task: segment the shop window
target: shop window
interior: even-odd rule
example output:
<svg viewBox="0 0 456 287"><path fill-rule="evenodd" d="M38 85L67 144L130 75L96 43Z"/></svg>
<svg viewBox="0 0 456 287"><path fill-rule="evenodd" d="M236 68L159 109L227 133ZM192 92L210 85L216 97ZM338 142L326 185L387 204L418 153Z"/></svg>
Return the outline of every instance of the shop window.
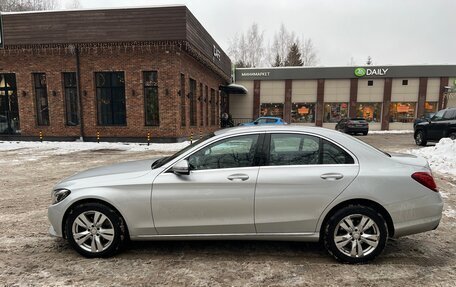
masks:
<svg viewBox="0 0 456 287"><path fill-rule="evenodd" d="M283 112L284 104L282 103L262 103L261 106L261 112L260 110L261 116L271 116L283 118Z"/></svg>
<svg viewBox="0 0 456 287"><path fill-rule="evenodd" d="M408 80L402 80L402 85L404 86L408 85Z"/></svg>
<svg viewBox="0 0 456 287"><path fill-rule="evenodd" d="M324 122L329 123L336 123L342 119L347 117L348 115L348 103L325 103L324 108Z"/></svg>
<svg viewBox="0 0 456 287"><path fill-rule="evenodd" d="M48 101L47 86L46 73L34 73L33 76L34 82L34 86L36 101L37 120L37 124L41 126L47 126L50 124L49 117L49 110Z"/></svg>
<svg viewBox="0 0 456 287"><path fill-rule="evenodd" d="M394 122L411 123L414 121L415 115L416 103L414 102L409 102L403 103L400 102L396 103L391 103L390 106L390 122Z"/></svg>
<svg viewBox="0 0 456 287"><path fill-rule="evenodd" d="M425 113L435 113L437 111L438 103L439 102L425 102Z"/></svg>
<svg viewBox="0 0 456 287"><path fill-rule="evenodd" d="M77 89L76 73L72 72L67 73L63 73L64 84L65 104L66 121L66 125L71 126L75 126L79 124L78 100Z"/></svg>
<svg viewBox="0 0 456 287"><path fill-rule="evenodd" d="M367 85L369 86L373 86L374 82L373 80L368 80Z"/></svg>
<svg viewBox="0 0 456 287"><path fill-rule="evenodd" d="M97 102L98 120L98 125L126 125L126 113L125 90L125 80L123 72L99 72L95 73Z"/></svg>
<svg viewBox="0 0 456 287"><path fill-rule="evenodd" d="M189 80L190 94L189 92L190 107L190 126L196 126L197 122L197 110L196 91L196 87L197 85L195 80L191 79Z"/></svg>
<svg viewBox="0 0 456 287"><path fill-rule="evenodd" d="M216 99L215 90L211 88L211 96L210 100L211 110L211 125L215 125L217 123L215 122L216 116Z"/></svg>
<svg viewBox="0 0 456 287"><path fill-rule="evenodd" d="M315 121L315 103L292 103L291 120L292 123L314 123Z"/></svg>
<svg viewBox="0 0 456 287"><path fill-rule="evenodd" d="M150 126L159 126L160 123L159 118L159 108L158 85L158 76L157 71L144 71L143 74L144 97L145 113L145 125Z"/></svg>
<svg viewBox="0 0 456 287"><path fill-rule="evenodd" d="M366 121L371 122L381 122L381 111L382 103L357 103L356 106L356 117L366 119Z"/></svg>
<svg viewBox="0 0 456 287"><path fill-rule="evenodd" d="M186 116L185 97L186 97L185 92L185 76L184 74L180 74L180 91L179 89L180 105L181 123L181 127L185 127L186 125Z"/></svg>

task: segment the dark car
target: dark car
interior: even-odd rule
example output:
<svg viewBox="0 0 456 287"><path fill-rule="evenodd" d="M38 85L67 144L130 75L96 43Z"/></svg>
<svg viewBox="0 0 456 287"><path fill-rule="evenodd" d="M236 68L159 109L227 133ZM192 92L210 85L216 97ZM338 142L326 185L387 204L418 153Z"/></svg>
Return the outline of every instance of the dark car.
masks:
<svg viewBox="0 0 456 287"><path fill-rule="evenodd" d="M417 145L425 146L428 141L439 141L441 138L448 137L455 141L456 137L456 108L448 108L439 111L429 120L425 122L418 123L415 127L414 137Z"/></svg>
<svg viewBox="0 0 456 287"><path fill-rule="evenodd" d="M336 125L335 129L343 132L351 134L362 133L363 135L367 135L368 134L369 126L368 122L363 118L347 118L339 121Z"/></svg>
<svg viewBox="0 0 456 287"><path fill-rule="evenodd" d="M437 113L433 112L426 112L428 113L424 113L421 117L415 119L414 122L413 127L415 128L418 123L425 122L427 122Z"/></svg>

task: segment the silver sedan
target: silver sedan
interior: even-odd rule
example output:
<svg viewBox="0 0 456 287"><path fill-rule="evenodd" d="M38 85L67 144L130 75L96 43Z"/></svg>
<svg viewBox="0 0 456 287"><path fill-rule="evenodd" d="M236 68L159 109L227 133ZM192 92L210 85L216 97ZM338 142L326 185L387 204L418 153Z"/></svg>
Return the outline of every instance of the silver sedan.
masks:
<svg viewBox="0 0 456 287"><path fill-rule="evenodd" d="M321 128L289 126L269 126L265 127L239 127L216 132L169 157L123 163L84 171L65 179L56 185L52 193L53 202L48 211L51 234L66 238L76 251L87 257L106 257L115 254L127 240L222 239L320 241L332 256L341 262L362 263L371 260L381 253L389 237L398 237L433 230L437 227L441 218L443 203L426 160L412 155L385 153L355 138L336 131Z"/></svg>

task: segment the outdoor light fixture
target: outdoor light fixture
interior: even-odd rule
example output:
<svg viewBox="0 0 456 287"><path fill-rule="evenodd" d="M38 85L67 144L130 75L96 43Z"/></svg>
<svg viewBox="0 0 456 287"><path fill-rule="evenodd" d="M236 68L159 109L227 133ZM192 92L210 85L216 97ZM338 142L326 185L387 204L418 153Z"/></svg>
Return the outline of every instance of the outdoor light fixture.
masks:
<svg viewBox="0 0 456 287"><path fill-rule="evenodd" d="M132 97L135 97L136 95L136 93L134 89L131 90Z"/></svg>
<svg viewBox="0 0 456 287"><path fill-rule="evenodd" d="M192 93L188 93L186 96L188 97L186 98L190 98L190 94Z"/></svg>
<svg viewBox="0 0 456 287"><path fill-rule="evenodd" d="M86 97L87 95L87 91L85 89L83 92L83 96Z"/></svg>
<svg viewBox="0 0 456 287"><path fill-rule="evenodd" d="M53 97L56 97L57 96L57 92L54 90L51 92Z"/></svg>
<svg viewBox="0 0 456 287"><path fill-rule="evenodd" d="M27 92L24 90L22 90L22 96L25 97L27 96Z"/></svg>

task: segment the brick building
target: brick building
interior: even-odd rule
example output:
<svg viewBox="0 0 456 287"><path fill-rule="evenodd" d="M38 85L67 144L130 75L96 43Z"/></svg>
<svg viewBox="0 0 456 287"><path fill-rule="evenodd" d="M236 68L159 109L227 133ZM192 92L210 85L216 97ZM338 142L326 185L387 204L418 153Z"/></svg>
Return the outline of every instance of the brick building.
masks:
<svg viewBox="0 0 456 287"><path fill-rule="evenodd" d="M144 140L149 132L154 141L174 141L187 137L192 133L199 135L219 128L220 106L226 96L219 89L230 81L231 61L214 40L185 6L142 8L62 11L21 13L3 13L1 18L3 25L3 46L0 50L0 131L2 138L36 139L40 132L48 139L75 139L82 136L86 140L95 140L98 131L103 140Z"/></svg>

